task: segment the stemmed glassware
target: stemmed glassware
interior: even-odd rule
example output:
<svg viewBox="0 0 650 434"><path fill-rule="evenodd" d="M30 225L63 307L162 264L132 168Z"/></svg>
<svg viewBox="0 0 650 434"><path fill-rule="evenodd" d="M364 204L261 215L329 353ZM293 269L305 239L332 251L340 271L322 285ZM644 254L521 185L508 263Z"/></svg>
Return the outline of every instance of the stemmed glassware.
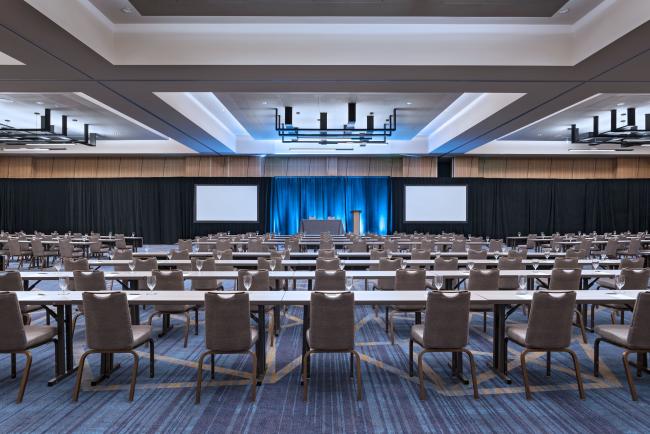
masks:
<svg viewBox="0 0 650 434"><path fill-rule="evenodd" d="M220 260L221 260L223 252L219 250L216 253L217 259Z"/></svg>
<svg viewBox="0 0 650 434"><path fill-rule="evenodd" d="M270 270L274 272L277 264L276 258L275 260L274 258L269 261Z"/></svg>
<svg viewBox="0 0 650 434"><path fill-rule="evenodd" d="M245 290L247 291L251 288L252 284L252 275L248 274L246 274L243 278L243 282Z"/></svg>
<svg viewBox="0 0 650 434"><path fill-rule="evenodd" d="M518 295L522 295L527 293L527 280L526 276L522 275L518 276L518 288L517 293Z"/></svg>
<svg viewBox="0 0 650 434"><path fill-rule="evenodd" d="M57 259L54 263L53 265L55 269L57 272L61 271L63 265L61 260L59 259Z"/></svg>
<svg viewBox="0 0 650 434"><path fill-rule="evenodd" d="M197 259L196 262L196 267L199 272L202 270L204 264L204 260L202 259Z"/></svg>
<svg viewBox="0 0 650 434"><path fill-rule="evenodd" d="M593 269L596 270L599 268L600 261L599 260L597 257L594 257L591 262L592 264Z"/></svg>
<svg viewBox="0 0 650 434"><path fill-rule="evenodd" d="M442 275L435 275L434 278L434 285L437 290L441 290L443 286L444 282L444 279Z"/></svg>
<svg viewBox="0 0 650 434"><path fill-rule="evenodd" d="M152 274L152 275L147 277L146 282L147 286L150 291L153 291L156 286L156 276Z"/></svg>
<svg viewBox="0 0 650 434"><path fill-rule="evenodd" d="M540 265L539 260L535 259L532 261L532 265L535 273L537 272L539 265Z"/></svg>
<svg viewBox="0 0 650 434"><path fill-rule="evenodd" d="M128 266L129 266L130 271L132 271L133 272L135 268L135 262L133 261L131 261Z"/></svg>
<svg viewBox="0 0 650 434"><path fill-rule="evenodd" d="M617 289L614 293L621 293L623 288L625 284L625 275L621 273L616 276L615 277L615 285Z"/></svg>
<svg viewBox="0 0 650 434"><path fill-rule="evenodd" d="M346 280L345 285L347 291L351 291L353 287L353 278L350 276L346 276Z"/></svg>
<svg viewBox="0 0 650 434"><path fill-rule="evenodd" d="M467 261L467 269L470 271L472 271L475 265L473 261L469 261L468 263Z"/></svg>
<svg viewBox="0 0 650 434"><path fill-rule="evenodd" d="M59 280L59 284L60 294L64 294L67 292L69 283L68 278L60 278Z"/></svg>

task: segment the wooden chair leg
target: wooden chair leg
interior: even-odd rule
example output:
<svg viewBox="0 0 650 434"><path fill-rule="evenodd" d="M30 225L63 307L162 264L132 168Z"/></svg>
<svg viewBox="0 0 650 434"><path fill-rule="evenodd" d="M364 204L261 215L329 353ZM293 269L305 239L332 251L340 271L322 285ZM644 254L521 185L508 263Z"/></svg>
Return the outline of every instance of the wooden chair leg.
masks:
<svg viewBox="0 0 650 434"><path fill-rule="evenodd" d="M424 386L424 376L422 363L424 354L426 354L426 350L423 350L419 353L418 358L418 365L419 387L419 396L420 400L426 400L426 394Z"/></svg>
<svg viewBox="0 0 650 434"><path fill-rule="evenodd" d="M461 351L467 354L468 358L469 358L471 375L472 378L473 394L474 399L479 399L478 386L477 381L475 360L472 352L466 348Z"/></svg>
<svg viewBox="0 0 650 434"><path fill-rule="evenodd" d="M634 385L630 367L628 357L631 352L626 350L622 356L626 377L630 391L631 396L633 401L637 401L638 397L635 385Z"/></svg>
<svg viewBox="0 0 650 434"><path fill-rule="evenodd" d="M91 354L95 352L91 350L92 351L87 351L83 353L81 357L78 365L76 378L75 385L73 389L73 394L72 399L74 402L78 401L78 398L80 390L83 372L86 358Z"/></svg>
<svg viewBox="0 0 650 434"><path fill-rule="evenodd" d="M526 348L520 355L520 360L522 371L525 391L526 395L526 399L528 400L532 399L532 397L530 389L528 375L526 365L526 355L529 351Z"/></svg>
<svg viewBox="0 0 650 434"><path fill-rule="evenodd" d="M357 389L357 400L360 401L362 400L362 390L361 369L361 365L360 356L357 352L353 350L352 353L355 357L356 361L356 367Z"/></svg>
<svg viewBox="0 0 650 434"><path fill-rule="evenodd" d="M136 383L139 364L139 358L138 354L134 351L130 351L134 358L133 366L132 371L132 376L130 385L129 396L129 401L133 401L134 397Z"/></svg>
<svg viewBox="0 0 650 434"><path fill-rule="evenodd" d="M75 331L76 329L76 325L79 318L79 317L83 315L81 312L79 312L75 314L72 320L71 333L72 337L74 338Z"/></svg>
<svg viewBox="0 0 650 434"><path fill-rule="evenodd" d="M588 342L585 329L583 317L581 312L577 310L576 309L576 314L578 321L578 325L580 329L582 338L584 343L587 344Z"/></svg>
<svg viewBox="0 0 650 434"><path fill-rule="evenodd" d="M303 370L302 374L303 384L303 399L306 403L307 402L308 396L308 380L307 369L309 358L312 352L311 350L308 350L304 356L303 359Z"/></svg>
<svg viewBox="0 0 650 434"><path fill-rule="evenodd" d="M255 353L251 351L248 351L252 359L251 383L251 401L255 402L256 398L257 376L257 358Z"/></svg>
<svg viewBox="0 0 650 434"><path fill-rule="evenodd" d="M575 374L577 383L578 383L578 387L580 399L585 400L585 394L582 380L581 375L579 363L576 353L570 349L564 350L571 355L573 361Z"/></svg>
<svg viewBox="0 0 650 434"><path fill-rule="evenodd" d="M26 387L30 372L32 361L32 357L30 351L26 351L22 354L24 354L26 358L25 365L21 379L19 390L16 402L18 404L22 402Z"/></svg>
<svg viewBox="0 0 650 434"><path fill-rule="evenodd" d="M197 380L195 394L195 404L199 404L201 397L201 391L203 371L203 364L204 358L211 352L206 352L201 354L198 361L197 376Z"/></svg>

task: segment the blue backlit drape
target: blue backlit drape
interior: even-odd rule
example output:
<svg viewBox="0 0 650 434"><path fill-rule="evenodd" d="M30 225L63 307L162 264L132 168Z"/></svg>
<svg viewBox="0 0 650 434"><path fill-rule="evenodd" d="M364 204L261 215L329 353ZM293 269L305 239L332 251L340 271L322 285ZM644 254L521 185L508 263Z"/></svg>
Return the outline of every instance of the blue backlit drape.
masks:
<svg viewBox="0 0 650 434"><path fill-rule="evenodd" d="M312 217L323 219L332 216L343 221L344 231L352 231L353 225L351 210L361 210L361 229L363 233L371 232L385 234L391 226L391 196L390 179L386 177L279 177L272 180L270 190L269 214L271 231L286 234L293 234L299 231L301 219Z"/></svg>

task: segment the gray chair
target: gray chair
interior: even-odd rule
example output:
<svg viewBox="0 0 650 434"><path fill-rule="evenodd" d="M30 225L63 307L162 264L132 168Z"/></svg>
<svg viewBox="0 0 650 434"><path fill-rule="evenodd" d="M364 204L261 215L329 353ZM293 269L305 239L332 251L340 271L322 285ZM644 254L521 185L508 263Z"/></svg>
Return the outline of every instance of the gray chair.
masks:
<svg viewBox="0 0 650 434"><path fill-rule="evenodd" d="M245 292L240 291L236 292L205 292L205 340L207 351L201 354L198 361L196 393L195 398L195 404L200 403L204 360L206 356L211 355L211 373L214 380L215 373L214 354L249 354L252 360L251 381L251 400L255 401L257 380L256 376L257 368L257 360L255 352L250 350L258 338L258 330L250 326L250 314L249 295Z"/></svg>
<svg viewBox="0 0 650 434"><path fill-rule="evenodd" d="M217 265L214 259L210 258L204 259L196 258L192 258L191 263L191 271L198 271L197 264L197 260L203 260L201 271L233 271L234 267L231 265ZM219 283L217 279L209 278L198 278L194 279L191 279L191 289L194 290L206 291L223 290L223 286Z"/></svg>
<svg viewBox="0 0 650 434"><path fill-rule="evenodd" d="M551 275L548 289L551 291L578 291L581 287L581 269L577 268L555 268L551 271ZM582 338L584 343L588 343L586 332L584 324L584 319L580 310L576 309L575 311L577 324L580 330Z"/></svg>
<svg viewBox="0 0 650 434"><path fill-rule="evenodd" d="M650 269L646 268L623 268L620 273L625 277L625 282L622 288L624 290L647 290L650 277ZM611 323L616 325L616 316L620 315L620 324L625 324L625 312L634 310L632 305L605 304L601 306L611 309ZM615 283L612 281L612 289L616 289ZM593 317L593 310L592 312L592 319Z"/></svg>
<svg viewBox="0 0 650 434"><path fill-rule="evenodd" d="M526 266L525 265L520 258L512 257L501 257L498 261L497 269L501 271L502 270L525 270ZM511 277L499 277L499 282L498 287L502 290L514 290L518 288L518 278L515 276Z"/></svg>
<svg viewBox="0 0 650 434"><path fill-rule="evenodd" d="M605 248L601 253L605 255L606 255L607 258L612 259L617 259L619 255L618 254L619 246L618 239L614 238L609 238L607 241Z"/></svg>
<svg viewBox="0 0 650 434"><path fill-rule="evenodd" d="M433 270L436 271L458 271L458 259L455 257L444 258L440 256L435 258ZM447 289L456 288L459 284L458 279L446 279L446 283L451 287ZM429 285L428 289L432 289Z"/></svg>
<svg viewBox="0 0 650 434"><path fill-rule="evenodd" d="M474 250L470 249L467 253L467 261L487 260L487 254L488 252L484 250ZM480 269L482 270L487 269L487 265L485 264L474 264L474 269Z"/></svg>
<svg viewBox="0 0 650 434"><path fill-rule="evenodd" d="M411 251L411 260L422 260L431 261L431 249L415 249ZM414 268L429 269L432 267L429 265L412 265L411 267Z"/></svg>
<svg viewBox="0 0 650 434"><path fill-rule="evenodd" d="M437 352L466 353L469 358L471 370L474 398L479 399L474 357L471 351L466 348L469 340L469 311L471 294L466 291L432 291L427 294L425 324L417 324L411 327L411 337L409 341L409 376L413 376L413 346L414 342L423 348L418 357L419 393L420 400L426 400L426 394L424 386L424 373L422 363L425 353Z"/></svg>
<svg viewBox="0 0 650 434"><path fill-rule="evenodd" d="M63 258L63 270L68 272L81 271L90 271L88 260L85 258ZM75 280L73 279L68 281L68 289L72 291L76 290L75 284Z"/></svg>
<svg viewBox="0 0 650 434"><path fill-rule="evenodd" d="M635 257L640 256L640 251L641 247L640 238L631 238L629 242L628 246L626 250L622 252L620 252L621 255L625 257Z"/></svg>
<svg viewBox="0 0 650 434"><path fill-rule="evenodd" d="M501 240L493 239L489 241L488 250L491 252L501 252L503 247L503 243Z"/></svg>
<svg viewBox="0 0 650 434"><path fill-rule="evenodd" d="M570 259L568 258L577 259L583 259L587 258L588 254L587 250L581 249L571 248L566 251L566 253L565 258Z"/></svg>
<svg viewBox="0 0 650 434"><path fill-rule="evenodd" d="M237 291L268 291L272 289L268 270L238 270L237 287ZM274 346L275 338L275 315L268 315L269 318L268 323L268 336L270 336L270 346ZM246 290L244 282L244 276L251 276L251 287ZM265 306L265 312L272 312L275 306Z"/></svg>
<svg viewBox="0 0 650 434"><path fill-rule="evenodd" d="M464 239L457 239L453 241L452 240L451 251L456 252L464 252L467 250L466 243Z"/></svg>
<svg viewBox="0 0 650 434"><path fill-rule="evenodd" d="M317 258L337 258L337 254L336 250L332 249L319 249Z"/></svg>
<svg viewBox="0 0 650 434"><path fill-rule="evenodd" d="M619 270L628 269L640 269L644 268L645 262L645 257L639 257L637 258L633 257L624 257L619 265ZM613 278L599 278L597 282L598 288L603 288L611 290L617 289Z"/></svg>
<svg viewBox="0 0 650 434"><path fill-rule="evenodd" d="M394 289L396 291L426 291L426 274L425 270L419 269L415 270L411 269L409 270L397 270L395 278ZM388 321L389 335L391 340L391 344L395 344L394 321L394 315L398 313L414 313L419 314L424 310L425 306L423 305L416 306L410 305L392 305L389 309Z"/></svg>
<svg viewBox="0 0 650 434"><path fill-rule="evenodd" d="M188 250L180 250L176 251L171 251L169 257L170 260L179 261L190 261L190 256ZM185 265L181 264L176 266L176 269L184 271L191 271L191 264Z"/></svg>
<svg viewBox="0 0 650 434"><path fill-rule="evenodd" d="M158 269L157 259L154 257L149 258L134 258L133 263L134 261L134 271L153 271ZM138 287L137 289L146 289L146 278L141 279L137 279L137 283Z"/></svg>
<svg viewBox="0 0 650 434"><path fill-rule="evenodd" d="M23 281L19 272L11 270L13 271L0 271L0 291L10 291L15 292L24 290ZM35 305L22 305L20 308L23 319L23 323L28 326L31 322L31 318L30 313L43 309L43 306ZM49 316L46 309L46 315L48 315L48 325L49 323Z"/></svg>
<svg viewBox="0 0 650 434"><path fill-rule="evenodd" d="M349 251L352 252L367 252L367 242L363 240L355 240L349 247Z"/></svg>
<svg viewBox="0 0 650 434"><path fill-rule="evenodd" d="M92 291L97 292L106 290L105 283L105 277L102 270L87 271L73 270L73 279L68 285L69 289L79 291ZM73 315L71 331L73 338L75 332L78 319L84 315L83 307L82 305L77 307L78 311Z"/></svg>
<svg viewBox="0 0 650 434"><path fill-rule="evenodd" d="M346 275L345 271L336 269L337 270L331 270L317 269L315 272L315 277L313 290L318 291L344 291L346 286Z"/></svg>
<svg viewBox="0 0 650 434"><path fill-rule="evenodd" d="M190 239L178 239L177 243L179 252L184 250L189 252L193 250L193 241Z"/></svg>
<svg viewBox="0 0 650 434"><path fill-rule="evenodd" d="M625 349L622 356L624 368L632 400L637 401L638 397L630 369L628 357L633 352L645 358L650 350L650 291L645 291L638 294L633 313L632 321L630 325L618 324L596 326L595 331L598 336L594 343L594 376L599 377L599 347L602 340L611 344ZM641 376L641 363L637 367L637 376Z"/></svg>
<svg viewBox="0 0 650 434"><path fill-rule="evenodd" d="M576 291L537 291L533 295L528 324L511 324L506 327L506 347L510 340L525 348L520 355L526 398L532 399L526 366L526 354L533 352L545 352L547 356L547 375L550 375L551 363L550 352L565 352L571 355L573 362L580 398L585 400L585 395L577 356L570 348L572 333L572 316L575 311Z"/></svg>
<svg viewBox="0 0 650 434"><path fill-rule="evenodd" d="M233 253L232 249L229 248L221 250L217 249L213 250L213 258L216 260L233 260Z"/></svg>
<svg viewBox="0 0 650 434"><path fill-rule="evenodd" d="M0 331L0 353L7 353L11 354L11 359L12 369L11 374L12 378L16 378L16 354L25 354L26 360L20 384L16 403L21 403L23 398L30 372L32 361L31 353L29 350L47 343L53 342L55 350L55 360L58 360L58 348L56 335L57 327L49 326L23 325L23 316L18 301L17 295L13 292L3 291L0 294Z"/></svg>
<svg viewBox="0 0 650 434"><path fill-rule="evenodd" d="M20 242L18 238L9 238L6 245L8 250L8 265L12 258L16 258L14 259L19 262L17 268L21 268L23 263L31 258L31 251L26 251L21 248Z"/></svg>
<svg viewBox="0 0 650 434"><path fill-rule="evenodd" d="M149 344L149 359L150 377L154 378L154 343L151 337L151 325L131 325L131 320L127 296L124 292L101 293L91 292L83 292L83 307L86 319L86 342L88 350L83 353L80 359L73 394L73 402L78 400L83 372L86 359L90 354L98 353L102 354L129 353L133 355L134 359L129 395L129 401L133 400L139 362L139 357L134 349L147 343Z"/></svg>
<svg viewBox="0 0 650 434"><path fill-rule="evenodd" d="M320 257L316 259L316 270L328 270L332 271L336 270L340 270L340 258L326 258Z"/></svg>
<svg viewBox="0 0 650 434"><path fill-rule="evenodd" d="M470 273L466 288L469 291L492 291L499 290L499 277L500 271L497 269L472 269ZM483 332L487 332L487 313L493 311L493 306L486 303L476 302L472 302L470 306L470 312L483 313Z"/></svg>
<svg viewBox="0 0 650 434"><path fill-rule="evenodd" d="M186 348L188 344L188 340L191 320L189 312L197 309L195 305L166 305L154 305L154 310L148 318L148 323L151 327L153 318L158 316L162 316L163 321L168 322L172 314L183 314L185 318L185 323L184 346ZM155 291L184 291L184 283L183 272L179 270L162 271L154 270L151 274L156 277ZM198 331L198 314L195 315L195 327ZM163 336L160 333L159 337Z"/></svg>
<svg viewBox="0 0 650 434"><path fill-rule="evenodd" d="M36 267L41 268L49 266L49 258L58 256L58 250L47 250L45 249L41 239L37 238L33 238L31 241L31 256L30 267Z"/></svg>
<svg viewBox="0 0 650 434"><path fill-rule="evenodd" d="M361 367L359 354L355 350L354 338L355 332L354 309L354 294L350 292L312 292L310 306L310 324L306 334L307 343L309 347L303 358L303 399L307 402L308 392L308 372L311 355L315 353L350 353L351 378L354 371L353 358L356 359L357 401L362 399Z"/></svg>

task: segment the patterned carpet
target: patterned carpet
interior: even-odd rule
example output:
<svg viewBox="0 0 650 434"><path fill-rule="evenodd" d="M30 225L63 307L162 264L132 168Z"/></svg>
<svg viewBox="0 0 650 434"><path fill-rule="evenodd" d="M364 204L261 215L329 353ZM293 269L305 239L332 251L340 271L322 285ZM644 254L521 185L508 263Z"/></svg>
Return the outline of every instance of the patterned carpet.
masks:
<svg viewBox="0 0 650 434"><path fill-rule="evenodd" d="M377 317L370 307L356 308L356 348L362 355L364 401L356 402L354 382L348 378L348 359L346 355L318 354L312 358L312 375L308 402L304 404L299 381L302 309L295 307L282 316L282 330L275 346L267 351L268 372L263 385L258 388L257 402L251 404L246 371L250 370L250 360L242 355L218 356L217 380L210 381L207 367L201 405L193 404L197 357L203 350L203 322L198 337L191 334L188 348L183 348L183 329L179 320L169 334L156 340L156 378L149 379L146 353L143 349L134 403L127 402L131 363L130 356L118 355L115 361L123 365L109 380L93 388L88 384L99 368L99 356L92 358L84 373L84 385L78 404L70 401L74 378L69 378L54 387L47 387L46 383L53 373L53 351L50 345L33 351L34 361L23 404L14 404L19 381L9 377L9 356L0 355L0 431L5 432L307 432L494 432L647 432L650 397L650 384L647 377L635 378L640 396L640 402L632 403L625 381L619 349L604 344L601 348L601 378L593 378L593 335L589 334L589 345L583 344L575 328L572 347L579 355L587 397L586 401L579 400L570 360L567 355L554 354L552 377L546 377L544 356L529 355L529 371L534 393L532 401L525 401L517 346L510 345L510 368L513 382L510 386L495 376L489 368L491 360L491 318L487 334L482 332L482 315L472 317L470 347L477 358L481 399L472 400L472 389L450 376L449 355L431 354L426 356L426 385L428 401L418 400L417 377L408 377L408 335L412 318L402 317L396 321L397 343L392 346L384 330L383 314ZM80 320L75 337L75 355L78 360L84 348L84 323ZM608 312L603 310L598 316L597 322L608 322ZM36 314L33 323L45 323L42 314ZM54 283L40 285L41 289L54 289ZM515 315L512 321L524 321L523 315ZM19 376L24 362L19 358ZM143 311L143 320L150 311Z"/></svg>

